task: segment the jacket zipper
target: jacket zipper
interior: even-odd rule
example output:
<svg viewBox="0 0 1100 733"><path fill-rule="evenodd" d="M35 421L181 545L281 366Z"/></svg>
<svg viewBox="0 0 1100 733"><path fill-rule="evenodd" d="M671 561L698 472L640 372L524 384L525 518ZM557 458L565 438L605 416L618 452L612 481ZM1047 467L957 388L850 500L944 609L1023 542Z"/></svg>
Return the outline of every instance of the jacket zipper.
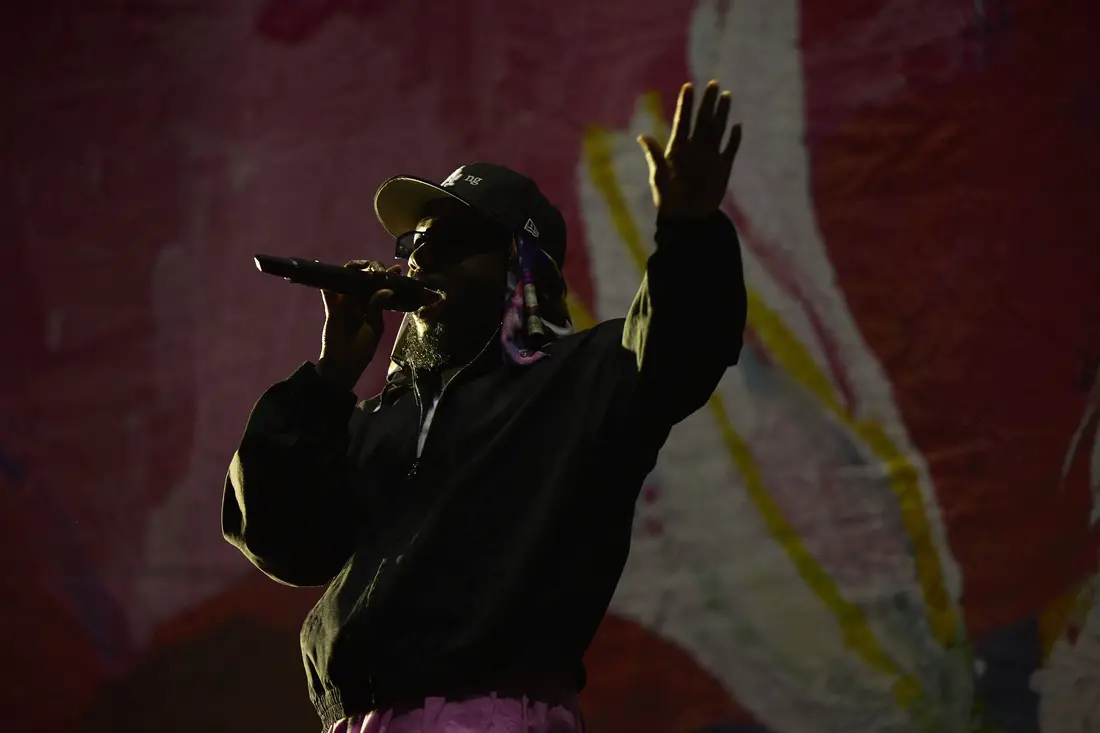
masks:
<svg viewBox="0 0 1100 733"><path fill-rule="evenodd" d="M439 394L434 403L431 414L431 420L425 425L426 417L424 399L414 378L413 383L413 388L416 394L420 410L420 421L417 439L418 447L417 454L406 477L410 479L417 475L420 459L427 445L427 441L431 426L440 407L444 395L449 388L470 365L478 361L489 346L496 340L499 333L499 328L483 346L476 356L458 369L452 377L443 385Z"/></svg>
<svg viewBox="0 0 1100 733"><path fill-rule="evenodd" d="M426 447L431 425L424 425L426 416L423 396L414 378L413 387L419 405L420 419L417 440L417 453L406 477L410 479L417 475L421 455ZM499 333L499 328L482 348L474 358L461 367L441 389L436 399L432 417L433 423L435 415L438 411L443 397L450 385L455 382L464 370L480 358ZM377 699L373 676L368 675L367 680L372 703L372 707L377 705ZM376 580L385 564L385 560L376 572Z"/></svg>
<svg viewBox="0 0 1100 733"><path fill-rule="evenodd" d="M406 476L407 480L416 476L418 469L420 456L422 452L422 447L421 436L424 430L425 412L424 401L419 387L414 378L413 385L413 389L416 396L419 409L419 415L417 441L417 451L412 464ZM442 397L442 390L439 396ZM424 441L426 444L426 435Z"/></svg>

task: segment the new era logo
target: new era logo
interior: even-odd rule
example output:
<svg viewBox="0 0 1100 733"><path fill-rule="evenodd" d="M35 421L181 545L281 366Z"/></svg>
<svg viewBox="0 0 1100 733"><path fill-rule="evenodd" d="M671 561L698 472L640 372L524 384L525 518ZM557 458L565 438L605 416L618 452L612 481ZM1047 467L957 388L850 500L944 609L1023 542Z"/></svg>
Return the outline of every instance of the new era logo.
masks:
<svg viewBox="0 0 1100 733"><path fill-rule="evenodd" d="M537 238L539 237L539 232L533 220L529 218L524 226L524 230L528 232L533 236Z"/></svg>

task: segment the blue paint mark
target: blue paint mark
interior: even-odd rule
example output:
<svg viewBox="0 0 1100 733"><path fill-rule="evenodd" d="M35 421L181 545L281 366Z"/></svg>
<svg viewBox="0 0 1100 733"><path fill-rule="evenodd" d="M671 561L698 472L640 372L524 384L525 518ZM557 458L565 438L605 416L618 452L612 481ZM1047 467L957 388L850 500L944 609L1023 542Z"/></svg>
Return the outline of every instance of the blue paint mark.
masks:
<svg viewBox="0 0 1100 733"><path fill-rule="evenodd" d="M60 505L46 496L36 497L48 526L49 541L41 547L50 566L49 575L54 591L61 597L78 620L97 651L101 662L109 669L117 669L132 657L133 650L123 611L110 595L92 561L92 557L78 540L73 530L76 521Z"/></svg>
<svg viewBox="0 0 1100 733"><path fill-rule="evenodd" d="M975 660L984 664L985 670L977 680L976 695L984 711L986 722L1007 733L1030 733L1038 730L1038 695L1030 686L1031 675L1042 665L1042 646L1037 622L1033 619L1025 619L1005 627L985 633L976 638L973 646Z"/></svg>
<svg viewBox="0 0 1100 733"><path fill-rule="evenodd" d="M974 24L978 33L979 39L976 57L976 66L978 70L984 69L987 58L987 53L989 41L989 30L985 4L984 0L973 0L974 16Z"/></svg>
<svg viewBox="0 0 1100 733"><path fill-rule="evenodd" d="M21 465L13 458L0 446L0 473L17 485L22 485L26 479L26 474Z"/></svg>
<svg viewBox="0 0 1100 733"><path fill-rule="evenodd" d="M994 52L1003 53L1005 49L996 47L1005 41L1007 31L1012 21L1011 0L973 0L973 23L977 38L975 62L976 71L984 71Z"/></svg>
<svg viewBox="0 0 1100 733"><path fill-rule="evenodd" d="M121 664L130 657L132 650L123 612L111 597L92 562L89 554L76 538L73 527L77 522L49 494L41 493L32 497L36 510L45 521L46 526L36 539L49 567L48 575L54 591L74 613L100 654L100 659L109 667ZM23 486L28 476L22 465L0 446L0 476L7 477L15 486Z"/></svg>

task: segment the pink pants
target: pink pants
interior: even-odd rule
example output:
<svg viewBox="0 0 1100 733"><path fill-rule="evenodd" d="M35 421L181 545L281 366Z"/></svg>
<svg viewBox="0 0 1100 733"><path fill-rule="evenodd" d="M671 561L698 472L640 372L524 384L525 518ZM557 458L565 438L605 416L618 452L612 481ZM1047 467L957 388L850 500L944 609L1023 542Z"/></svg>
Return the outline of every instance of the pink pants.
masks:
<svg viewBox="0 0 1100 733"><path fill-rule="evenodd" d="M585 733L585 728L578 701L575 697L560 704L551 704L525 698L518 699L499 697L495 694L458 701L450 701L440 697L426 698L422 707L396 713L390 709L340 720L330 728L329 733Z"/></svg>

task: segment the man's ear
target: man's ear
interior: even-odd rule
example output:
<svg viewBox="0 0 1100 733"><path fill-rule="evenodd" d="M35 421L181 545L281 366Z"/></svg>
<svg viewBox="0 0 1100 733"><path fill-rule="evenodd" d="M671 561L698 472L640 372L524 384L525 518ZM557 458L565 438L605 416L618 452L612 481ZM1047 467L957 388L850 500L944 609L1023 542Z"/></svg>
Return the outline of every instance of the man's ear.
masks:
<svg viewBox="0 0 1100 733"><path fill-rule="evenodd" d="M540 293L551 299L564 298L567 290L565 281L557 267L547 255L539 258L533 273L536 287Z"/></svg>

